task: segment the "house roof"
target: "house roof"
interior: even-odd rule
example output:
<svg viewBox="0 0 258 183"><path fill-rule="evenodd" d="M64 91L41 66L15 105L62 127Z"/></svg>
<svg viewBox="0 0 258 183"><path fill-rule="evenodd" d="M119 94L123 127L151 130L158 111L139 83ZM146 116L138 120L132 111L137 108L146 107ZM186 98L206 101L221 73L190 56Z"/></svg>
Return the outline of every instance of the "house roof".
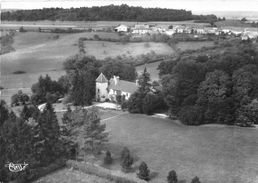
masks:
<svg viewBox="0 0 258 183"><path fill-rule="evenodd" d="M117 84L115 86L115 82L113 78L111 78L110 81L109 89L118 90L129 93L134 93L138 88L138 87L135 82L133 82L122 80L118 80Z"/></svg>
<svg viewBox="0 0 258 183"><path fill-rule="evenodd" d="M120 25L118 26L114 29L123 28L128 28L128 26L124 25Z"/></svg>
<svg viewBox="0 0 258 183"><path fill-rule="evenodd" d="M101 83L108 83L108 81L106 77L105 77L103 73L101 73L96 80L96 82Z"/></svg>

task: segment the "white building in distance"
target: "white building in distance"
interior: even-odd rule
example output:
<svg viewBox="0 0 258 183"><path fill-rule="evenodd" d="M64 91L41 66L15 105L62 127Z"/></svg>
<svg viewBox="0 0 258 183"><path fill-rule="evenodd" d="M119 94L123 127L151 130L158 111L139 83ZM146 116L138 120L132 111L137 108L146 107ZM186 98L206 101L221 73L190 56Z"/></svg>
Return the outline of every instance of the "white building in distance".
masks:
<svg viewBox="0 0 258 183"><path fill-rule="evenodd" d="M114 30L117 32L128 32L129 29L128 26L124 25L121 25L117 26Z"/></svg>

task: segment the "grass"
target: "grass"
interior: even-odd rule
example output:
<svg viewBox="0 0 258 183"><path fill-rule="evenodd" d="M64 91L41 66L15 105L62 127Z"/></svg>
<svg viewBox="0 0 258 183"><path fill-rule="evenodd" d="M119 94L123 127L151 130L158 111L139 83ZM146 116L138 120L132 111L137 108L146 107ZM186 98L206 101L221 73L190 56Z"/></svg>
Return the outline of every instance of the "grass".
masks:
<svg viewBox="0 0 258 183"><path fill-rule="evenodd" d="M129 57L131 56L134 57L144 54L151 53L149 52L153 51L157 54L171 54L175 51L165 43L151 43L153 42L148 43L148 46L146 46L146 43L123 43L117 42L97 41L86 41L84 42L86 54L94 56L98 59L104 59L108 57L116 57L120 55L123 55Z"/></svg>
<svg viewBox="0 0 258 183"><path fill-rule="evenodd" d="M58 71L47 71L28 73L29 72L22 74L13 74L1 75L1 84L4 88L1 92L0 99L2 99L6 101L8 103L10 103L11 96L18 92L20 89L25 93L29 95L31 95L31 85L37 82L40 75L44 75L44 77L47 73L52 79L56 80L61 76L65 74L66 73L62 70Z"/></svg>
<svg viewBox="0 0 258 183"><path fill-rule="evenodd" d="M114 147L119 146L121 147L126 146L139 156L139 161L145 161L148 165L152 172L156 172L157 177L150 182L165 182L168 172L173 169L178 173L179 180L186 180L188 183L194 176L198 176L202 182L209 183L225 183L229 182L240 183L251 183L255 182L257 174L258 158L257 150L258 144L257 140L258 136L257 129L221 126L205 126L195 127L179 125L170 120L160 119L137 114L126 114L104 121L107 126L107 130L110 131L110 142Z"/></svg>
<svg viewBox="0 0 258 183"><path fill-rule="evenodd" d="M35 181L34 183L73 183L73 182L80 183L112 183L112 182L102 178L96 176L83 173L82 172L77 170L73 170L65 168L66 169L59 170L39 179L40 180Z"/></svg>
<svg viewBox="0 0 258 183"><path fill-rule="evenodd" d="M221 21L214 23L217 25L215 26L222 27L251 27L251 26L250 24L246 24L246 23L239 21L241 20L236 20L230 19L229 20Z"/></svg>
<svg viewBox="0 0 258 183"><path fill-rule="evenodd" d="M192 50L196 50L200 49L204 47L209 47L214 46L214 42L212 41L192 41L194 42L188 41L190 42L180 42L176 44L176 48L182 50L180 51Z"/></svg>
<svg viewBox="0 0 258 183"><path fill-rule="evenodd" d="M160 63L161 63L160 61L158 62L150 63L146 64L147 71L150 73L150 78L153 82L155 80L158 81L159 79L159 70L157 69ZM137 65L136 70L139 76L140 75L143 73L145 66L146 65L140 65L142 66L138 66Z"/></svg>

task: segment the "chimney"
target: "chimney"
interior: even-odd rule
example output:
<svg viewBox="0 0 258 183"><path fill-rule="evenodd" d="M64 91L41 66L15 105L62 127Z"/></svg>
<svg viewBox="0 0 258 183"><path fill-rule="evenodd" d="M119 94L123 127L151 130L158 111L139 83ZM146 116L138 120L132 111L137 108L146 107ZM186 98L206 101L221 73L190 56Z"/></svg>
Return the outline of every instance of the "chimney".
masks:
<svg viewBox="0 0 258 183"><path fill-rule="evenodd" d="M117 85L119 81L119 76L115 76L114 74L114 79L115 85Z"/></svg>

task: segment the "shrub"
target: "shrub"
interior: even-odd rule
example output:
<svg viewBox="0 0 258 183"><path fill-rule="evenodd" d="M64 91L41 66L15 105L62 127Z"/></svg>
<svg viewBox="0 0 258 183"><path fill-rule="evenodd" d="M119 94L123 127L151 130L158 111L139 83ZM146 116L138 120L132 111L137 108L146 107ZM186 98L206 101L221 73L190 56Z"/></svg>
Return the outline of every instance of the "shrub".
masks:
<svg viewBox="0 0 258 183"><path fill-rule="evenodd" d="M198 125L202 124L203 120L203 115L202 108L198 106L186 106L182 108L181 109L179 112L179 118L182 122L183 123L187 125Z"/></svg>
<svg viewBox="0 0 258 183"><path fill-rule="evenodd" d="M149 181L150 180L149 173L150 175L150 170L148 168L147 164L144 162L142 162L139 167L139 173L137 175L139 178L144 180Z"/></svg>
<svg viewBox="0 0 258 183"><path fill-rule="evenodd" d="M107 150L106 155L104 158L104 163L105 165L109 165L112 164L113 160L113 157L112 159L111 154L109 150L108 152Z"/></svg>
<svg viewBox="0 0 258 183"><path fill-rule="evenodd" d="M193 178L191 182L192 183L201 183L198 177L197 176Z"/></svg>
<svg viewBox="0 0 258 183"><path fill-rule="evenodd" d="M131 169L131 165L132 167L133 161L134 161L132 156L129 154L127 155L126 155L122 161L122 171L127 172L129 172Z"/></svg>
<svg viewBox="0 0 258 183"><path fill-rule="evenodd" d="M13 74L22 74L26 73L26 71L18 70L16 71L14 71Z"/></svg>
<svg viewBox="0 0 258 183"><path fill-rule="evenodd" d="M130 152L128 148L126 147L125 146L121 153L121 161L122 171L127 172L130 170L134 160L133 159L133 158L130 154Z"/></svg>
<svg viewBox="0 0 258 183"><path fill-rule="evenodd" d="M14 94L11 98L11 104L12 106L23 105L29 102L30 99L28 95L23 93L22 90L19 90L17 94Z"/></svg>
<svg viewBox="0 0 258 183"><path fill-rule="evenodd" d="M258 123L258 101L255 99L250 103L239 108L236 123L237 125L247 127L253 126L253 125Z"/></svg>
<svg viewBox="0 0 258 183"><path fill-rule="evenodd" d="M170 171L167 177L167 182L170 183L177 183L178 182L177 175L175 170L171 170L173 171Z"/></svg>
<svg viewBox="0 0 258 183"><path fill-rule="evenodd" d="M126 147L124 147L121 153L121 160L123 160L129 153L130 155L130 152L128 148Z"/></svg>
<svg viewBox="0 0 258 183"><path fill-rule="evenodd" d="M99 35L96 34L93 36L95 40L100 40L100 39Z"/></svg>
<svg viewBox="0 0 258 183"><path fill-rule="evenodd" d="M148 115L154 114L153 113L156 107L156 103L157 104L159 99L158 99L156 95L152 94L147 94L144 98L143 103L143 107L142 105L143 111L144 113Z"/></svg>
<svg viewBox="0 0 258 183"><path fill-rule="evenodd" d="M19 29L19 32L26 32L26 31L22 25Z"/></svg>
<svg viewBox="0 0 258 183"><path fill-rule="evenodd" d="M120 95L116 95L116 101L119 105L120 104L122 103L122 96Z"/></svg>
<svg viewBox="0 0 258 183"><path fill-rule="evenodd" d="M128 102L126 101L122 101L121 108L124 110L128 108Z"/></svg>

